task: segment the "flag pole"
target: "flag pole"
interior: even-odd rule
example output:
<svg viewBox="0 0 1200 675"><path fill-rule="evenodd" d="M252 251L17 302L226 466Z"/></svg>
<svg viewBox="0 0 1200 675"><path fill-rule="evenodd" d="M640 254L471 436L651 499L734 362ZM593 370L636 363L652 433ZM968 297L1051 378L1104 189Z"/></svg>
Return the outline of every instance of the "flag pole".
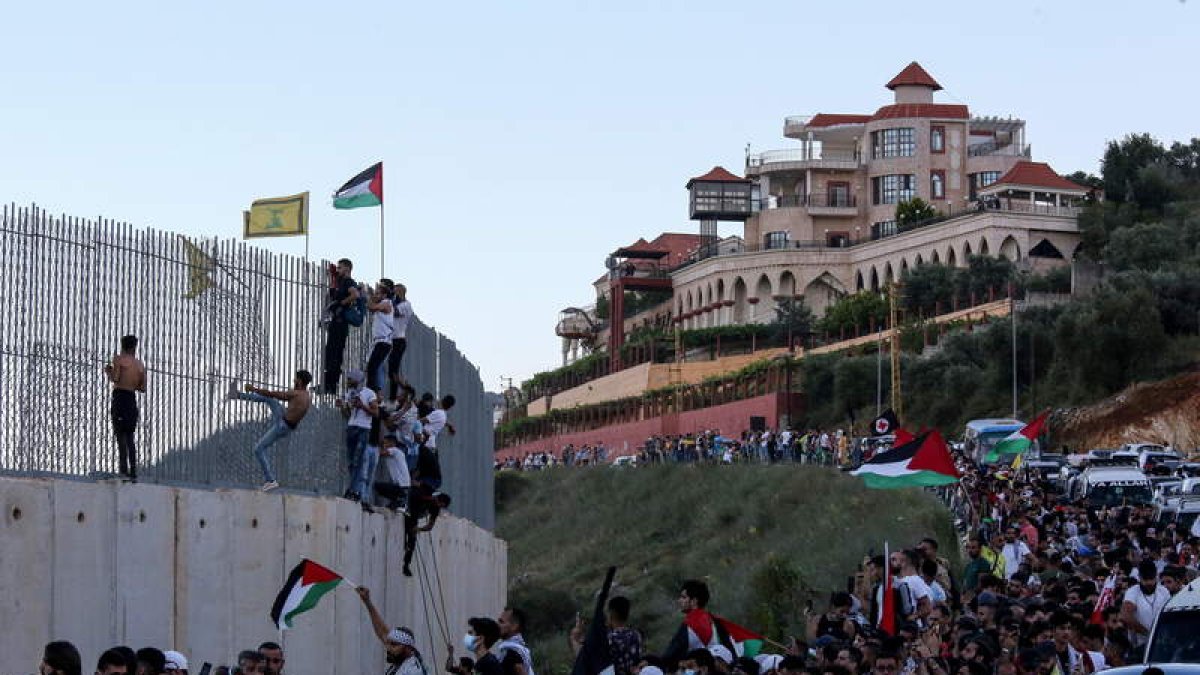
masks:
<svg viewBox="0 0 1200 675"><path fill-rule="evenodd" d="M384 204L381 199L380 206L380 270L379 277L382 278L386 277L385 270L385 231L384 208Z"/></svg>

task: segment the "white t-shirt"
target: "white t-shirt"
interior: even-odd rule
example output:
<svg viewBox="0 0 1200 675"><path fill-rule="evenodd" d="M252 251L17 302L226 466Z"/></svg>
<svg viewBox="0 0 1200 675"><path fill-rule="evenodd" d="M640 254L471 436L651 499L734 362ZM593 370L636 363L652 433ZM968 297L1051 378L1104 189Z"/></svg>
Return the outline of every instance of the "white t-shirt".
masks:
<svg viewBox="0 0 1200 675"><path fill-rule="evenodd" d="M436 448L436 443L437 437L443 429L447 421L447 417L445 411L439 408L432 411L426 418L424 425L424 430L429 437L425 444L426 448Z"/></svg>
<svg viewBox="0 0 1200 675"><path fill-rule="evenodd" d="M370 388L362 387L357 389L353 389L347 392L345 400L349 403L353 402L356 395L364 407L369 407L371 403L376 400L376 395ZM372 418L365 409L353 408L348 422L348 426L370 429L372 425Z"/></svg>
<svg viewBox="0 0 1200 675"><path fill-rule="evenodd" d="M393 301L393 305L394 309L393 313L394 323L393 321L392 339L401 339L406 338L406 333L408 325L413 313L411 303L406 300L398 302Z"/></svg>
<svg viewBox="0 0 1200 675"><path fill-rule="evenodd" d="M388 308L377 310L372 312L372 337L374 343L386 342L390 342L393 331L394 322L390 302L386 300L380 303L380 306L386 304Z"/></svg>
<svg viewBox="0 0 1200 675"><path fill-rule="evenodd" d="M1152 595L1146 596L1139 585L1128 588L1123 597L1124 602L1132 603L1135 607L1135 619L1148 630L1153 626L1154 619L1167 603L1171 597L1169 591L1159 583ZM1130 636L1136 646L1141 646L1147 641L1148 635L1137 633L1130 631Z"/></svg>
<svg viewBox="0 0 1200 675"><path fill-rule="evenodd" d="M1006 579L1010 579L1019 571L1018 567L1031 552L1027 545L1024 542L1018 541L1011 543L1006 543L1002 549L1002 554L1005 561L1005 573Z"/></svg>
<svg viewBox="0 0 1200 675"><path fill-rule="evenodd" d="M404 487L409 487L411 483L411 479L409 471L405 451L399 447L383 448L382 462L391 479L397 486Z"/></svg>

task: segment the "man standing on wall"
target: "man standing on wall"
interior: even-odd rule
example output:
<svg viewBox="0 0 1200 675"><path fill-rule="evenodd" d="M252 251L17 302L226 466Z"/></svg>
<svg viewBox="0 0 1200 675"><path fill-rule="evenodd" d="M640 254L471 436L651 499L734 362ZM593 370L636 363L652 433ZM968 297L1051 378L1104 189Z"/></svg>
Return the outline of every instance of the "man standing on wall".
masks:
<svg viewBox="0 0 1200 675"><path fill-rule="evenodd" d="M113 357L110 363L105 366L105 373L113 386L110 411L118 447L119 459L119 473L123 477L136 482L137 472L136 446L134 436L139 417L139 413L135 392L146 392L146 369L143 363L135 354L139 339L132 335L127 335L121 338L121 353Z"/></svg>
<svg viewBox="0 0 1200 675"><path fill-rule="evenodd" d="M372 316L372 346L366 367L367 386L373 390L382 398L384 394L385 379L387 374L389 352L392 348L392 339L394 319L391 297L394 287L393 281L385 278L379 281L367 303L367 308Z"/></svg>
<svg viewBox="0 0 1200 675"><path fill-rule="evenodd" d="M345 346L348 335L349 325L344 315L346 309L351 307L358 299L359 290L352 276L353 264L349 259L342 258L330 271L331 275L327 321L327 333L324 354L323 389L326 394L336 394L338 381L341 377Z"/></svg>
<svg viewBox="0 0 1200 675"><path fill-rule="evenodd" d="M264 484L261 489L265 492L275 489L279 485L274 476L267 452L270 447L296 429L311 407L311 395L308 390L313 377L307 370L299 370L295 374L292 390L283 391L272 391L246 384L244 393L237 391L236 382L231 382L227 398L231 400L243 400L265 403L272 412L272 420L267 431L260 439L254 449L254 453L264 474ZM284 401L288 404L286 412L279 401Z"/></svg>
<svg viewBox="0 0 1200 675"><path fill-rule="evenodd" d="M402 284L395 284L391 302L393 307L393 320L392 347L388 356L388 372L391 385L391 395L394 399L403 381L401 367L407 344L406 333L410 321L413 315L411 303L406 299L406 286Z"/></svg>

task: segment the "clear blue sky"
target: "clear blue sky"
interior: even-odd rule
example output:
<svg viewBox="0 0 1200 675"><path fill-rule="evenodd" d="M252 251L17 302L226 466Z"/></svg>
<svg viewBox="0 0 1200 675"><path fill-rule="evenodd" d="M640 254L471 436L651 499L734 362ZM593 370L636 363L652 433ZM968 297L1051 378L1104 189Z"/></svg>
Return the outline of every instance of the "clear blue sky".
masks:
<svg viewBox="0 0 1200 675"><path fill-rule="evenodd" d="M76 215L104 215L142 225L207 236L240 237L240 212L252 199L310 190L313 194L313 255L354 258L360 279L379 277L375 210L334 212L326 197L342 182L379 158L386 162L389 276L407 283L417 315L452 337L481 369L486 387L496 390L501 374L519 379L559 363L559 344L552 331L560 307L588 302L609 250L663 231L697 231L686 219L685 180L718 164L740 172L746 142L758 150L785 147L783 116L821 112L871 112L891 99L882 85L911 60L919 60L944 86L938 101L967 103L973 113L1026 118L1034 155L1062 172L1096 170L1106 140L1143 130L1167 141L1200 135L1195 67L1200 5L1177 0L954 2L589 2L215 2L204 3L22 3L6 6L0 52L0 198ZM300 254L302 239L265 242L270 249Z"/></svg>

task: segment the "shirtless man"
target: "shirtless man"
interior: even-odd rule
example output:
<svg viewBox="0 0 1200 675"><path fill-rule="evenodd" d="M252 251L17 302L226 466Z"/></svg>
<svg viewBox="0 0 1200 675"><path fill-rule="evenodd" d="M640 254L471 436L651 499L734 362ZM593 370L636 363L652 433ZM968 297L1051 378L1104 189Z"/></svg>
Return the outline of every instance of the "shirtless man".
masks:
<svg viewBox="0 0 1200 675"><path fill-rule="evenodd" d="M137 466L136 451L134 436L139 417L139 413L135 392L146 392L146 370L144 364L135 354L138 342L137 338L131 334L121 338L121 353L115 356L105 367L105 373L113 386L110 411L118 447L119 459L119 475L136 483Z"/></svg>
<svg viewBox="0 0 1200 675"><path fill-rule="evenodd" d="M254 449L254 453L263 471L264 483L261 490L267 492L276 489L279 485L274 476L267 453L270 447L296 429L311 407L312 398L308 388L314 378L307 370L298 370L295 374L292 390L273 391L246 384L243 392L238 392L236 382L231 382L227 396L228 400L242 400L260 402L266 404L272 412L272 418L269 429L260 439ZM287 402L286 411L280 402Z"/></svg>

